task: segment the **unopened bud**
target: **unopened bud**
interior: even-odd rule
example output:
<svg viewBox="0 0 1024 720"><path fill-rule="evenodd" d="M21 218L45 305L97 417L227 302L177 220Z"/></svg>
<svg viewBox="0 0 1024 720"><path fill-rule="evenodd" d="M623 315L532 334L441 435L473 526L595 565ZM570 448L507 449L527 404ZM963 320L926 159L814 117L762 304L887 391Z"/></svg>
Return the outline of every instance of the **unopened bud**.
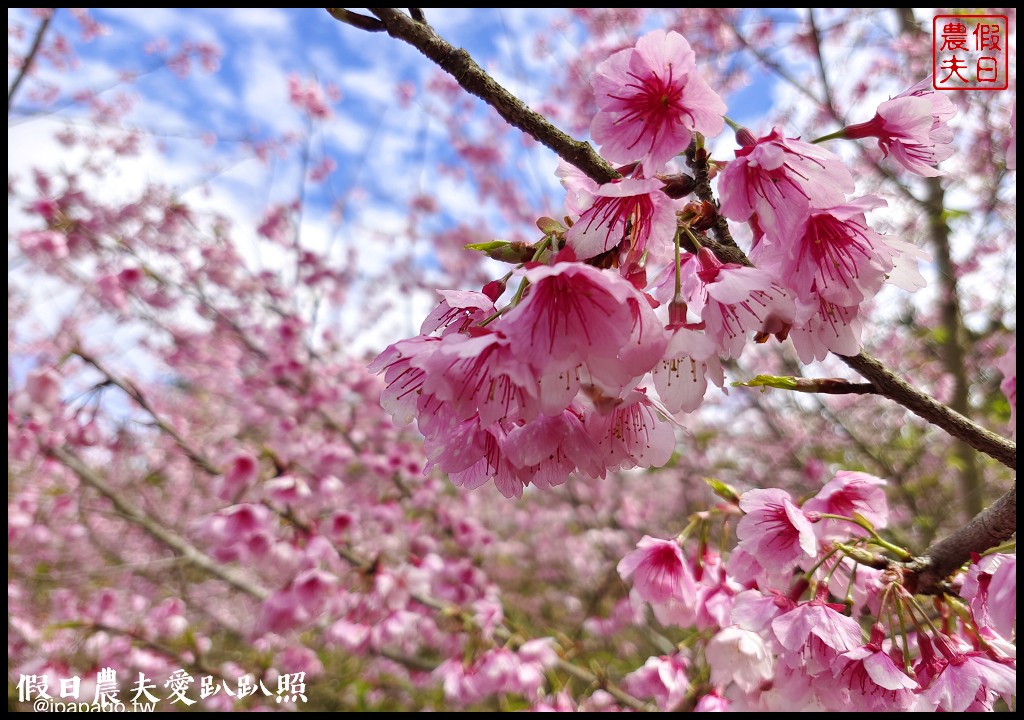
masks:
<svg viewBox="0 0 1024 720"><path fill-rule="evenodd" d="M669 322L670 326L680 326L686 324L688 306L686 302L680 298L676 298L671 301L668 306Z"/></svg>
<svg viewBox="0 0 1024 720"><path fill-rule="evenodd" d="M497 279L489 282L484 285L481 292L489 298L493 302L497 302L506 289L506 285L505 281L501 279Z"/></svg>
<svg viewBox="0 0 1024 720"><path fill-rule="evenodd" d="M687 224L691 229L701 232L708 230L714 226L717 216L717 209L714 204L708 201L694 201L686 204L680 214L681 221Z"/></svg>
<svg viewBox="0 0 1024 720"><path fill-rule="evenodd" d="M747 128L743 127L736 131L735 136L737 142L740 146L747 147L754 146L757 142L755 137L753 135Z"/></svg>
<svg viewBox="0 0 1024 720"><path fill-rule="evenodd" d="M495 240L490 242L466 244L466 249L484 252L488 257L502 262L513 263L520 263L528 261L533 257L535 250L532 245L519 241L508 242Z"/></svg>
<svg viewBox="0 0 1024 720"><path fill-rule="evenodd" d="M684 173L669 175L662 175L658 177L664 184L662 191L671 198L676 199L680 199L689 195L695 190L695 181L693 177Z"/></svg>

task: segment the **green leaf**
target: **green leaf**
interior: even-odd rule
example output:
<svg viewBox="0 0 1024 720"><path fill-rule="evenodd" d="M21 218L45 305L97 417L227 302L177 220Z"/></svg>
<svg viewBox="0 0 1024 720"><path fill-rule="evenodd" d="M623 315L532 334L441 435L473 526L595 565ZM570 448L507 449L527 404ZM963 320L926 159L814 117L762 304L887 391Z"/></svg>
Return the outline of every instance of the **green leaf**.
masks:
<svg viewBox="0 0 1024 720"><path fill-rule="evenodd" d="M730 384L734 387L769 387L787 390L796 390L798 385L798 378L787 376L776 376L764 374L760 374L749 380L744 382L734 382Z"/></svg>

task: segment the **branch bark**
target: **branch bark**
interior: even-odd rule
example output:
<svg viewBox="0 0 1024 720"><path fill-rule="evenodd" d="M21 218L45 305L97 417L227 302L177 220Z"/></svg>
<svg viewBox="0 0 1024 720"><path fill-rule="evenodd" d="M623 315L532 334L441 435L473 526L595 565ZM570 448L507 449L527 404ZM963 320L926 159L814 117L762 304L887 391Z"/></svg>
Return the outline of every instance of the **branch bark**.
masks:
<svg viewBox="0 0 1024 720"><path fill-rule="evenodd" d="M606 183L621 176L610 164L598 155L588 143L576 140L560 130L504 88L485 72L464 49L456 48L437 35L430 26L417 21L397 9L387 8L368 8L382 22L388 34L411 45L449 74L469 93L482 99L494 108L505 121L533 137L600 184ZM335 9L327 9L336 18Z"/></svg>
<svg viewBox="0 0 1024 720"><path fill-rule="evenodd" d="M1012 489L961 528L934 544L920 556L903 567L909 574L907 588L913 592L927 594L939 589L944 579L970 559L972 553L980 553L1010 539L1016 532L1016 485Z"/></svg>
<svg viewBox="0 0 1024 720"><path fill-rule="evenodd" d="M877 359L863 352L855 356L838 356L849 366L874 384L880 394L898 403L923 419L941 428L955 438L962 440L975 449L989 455L1011 469L1016 470L1016 444L980 426L949 407L914 387L887 368Z"/></svg>

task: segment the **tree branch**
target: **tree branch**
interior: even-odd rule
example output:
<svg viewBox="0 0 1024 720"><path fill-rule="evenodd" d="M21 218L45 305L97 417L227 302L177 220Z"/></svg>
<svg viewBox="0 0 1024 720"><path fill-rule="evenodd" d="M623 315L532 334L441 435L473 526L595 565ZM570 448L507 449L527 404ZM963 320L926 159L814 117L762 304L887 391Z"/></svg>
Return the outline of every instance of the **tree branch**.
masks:
<svg viewBox="0 0 1024 720"><path fill-rule="evenodd" d="M601 185L619 177L614 168L598 155L588 143L576 140L557 128L500 85L481 68L464 49L454 47L436 34L430 26L415 20L396 9L386 8L370 8L371 12L382 22L388 34L411 45L448 73L469 93L482 99L494 108L505 121L536 139ZM337 18L336 9L328 9L332 16Z"/></svg>
<svg viewBox="0 0 1024 720"><path fill-rule="evenodd" d="M42 43L43 38L58 8L51 8L50 13L47 17L43 18L37 30L31 46L20 67L8 91L8 113L10 114L13 104L13 99L19 87L29 72Z"/></svg>
<svg viewBox="0 0 1024 720"><path fill-rule="evenodd" d="M1016 530L1016 490L1015 486L1011 490L961 528L934 544L920 556L903 566L908 573L908 589L914 592L924 594L935 592L944 579L970 559L972 553L979 553L996 546L1012 537Z"/></svg>
<svg viewBox="0 0 1024 720"><path fill-rule="evenodd" d="M183 538L154 520L140 508L125 499L76 456L64 449L59 447L44 449L44 453L56 460L73 472L82 482L91 487L107 498L120 513L130 522L139 527L157 541L177 553L183 560L208 574L221 580L245 594L262 601L269 597L269 591L237 573L230 568L223 567Z"/></svg>
<svg viewBox="0 0 1024 720"><path fill-rule="evenodd" d="M173 427L159 416L136 386L129 381L118 378L103 366L99 360L77 347L72 352L103 375L106 380L123 391L151 416L159 429L173 439L175 443L195 465L211 476L216 476L222 473L212 461L196 452Z"/></svg>
<svg viewBox="0 0 1024 720"><path fill-rule="evenodd" d="M975 449L989 455L1011 469L1016 470L1016 444L980 426L949 407L914 387L884 366L878 359L862 352L856 356L838 356L850 367L874 384L880 394L898 403L923 419L941 428L955 438L962 440Z"/></svg>

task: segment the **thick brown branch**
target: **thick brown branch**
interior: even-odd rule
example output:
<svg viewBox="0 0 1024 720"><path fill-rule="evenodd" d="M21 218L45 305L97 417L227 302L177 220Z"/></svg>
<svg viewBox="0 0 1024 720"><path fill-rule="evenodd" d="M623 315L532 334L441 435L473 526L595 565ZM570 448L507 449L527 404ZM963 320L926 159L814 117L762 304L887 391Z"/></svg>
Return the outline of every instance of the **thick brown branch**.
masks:
<svg viewBox="0 0 1024 720"><path fill-rule="evenodd" d="M874 384L880 394L898 403L925 420L941 428L954 437L965 442L976 450L987 454L1012 469L1016 470L1016 444L978 425L954 410L914 387L888 369L877 359L863 352L856 356L838 356L849 366Z"/></svg>
<svg viewBox="0 0 1024 720"><path fill-rule="evenodd" d="M922 555L904 567L908 574L908 589L918 593L930 593L935 591L945 578L970 559L972 553L980 553L1010 539L1016 532L1016 485L1012 489L964 526L933 545Z"/></svg>
<svg viewBox="0 0 1024 720"><path fill-rule="evenodd" d="M606 183L620 176L587 142L576 140L555 127L541 115L532 110L493 79L478 65L465 50L454 47L436 34L430 26L415 20L397 9L383 8L370 8L371 12L382 22L390 35L411 45L447 72L468 92L482 99L493 107L506 122L528 134L599 183Z"/></svg>

